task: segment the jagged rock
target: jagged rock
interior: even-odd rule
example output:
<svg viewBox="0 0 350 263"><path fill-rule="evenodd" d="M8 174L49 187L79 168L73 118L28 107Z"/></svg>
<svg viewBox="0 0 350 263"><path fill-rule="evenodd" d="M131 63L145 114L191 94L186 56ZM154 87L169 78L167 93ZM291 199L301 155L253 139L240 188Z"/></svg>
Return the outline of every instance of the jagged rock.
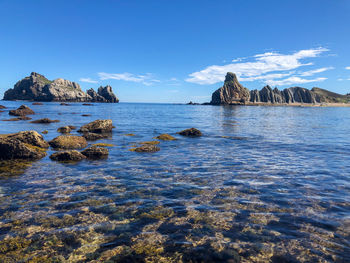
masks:
<svg viewBox="0 0 350 263"><path fill-rule="evenodd" d="M21 105L18 109L14 110L10 110L9 113L9 115L20 116L31 115L35 114L35 112L25 105Z"/></svg>
<svg viewBox="0 0 350 263"><path fill-rule="evenodd" d="M102 87L102 86L98 88L98 92L97 93L107 101L104 102L118 103L119 101L119 100L115 95L112 90L112 87L108 85L104 87Z"/></svg>
<svg viewBox="0 0 350 263"><path fill-rule="evenodd" d="M46 150L44 149L48 147L47 142L43 139L41 135L34 131L24 131L26 132L21 132L13 134L0 135L0 160L11 160L15 159L30 160L35 160L43 158L46 154Z"/></svg>
<svg viewBox="0 0 350 263"><path fill-rule="evenodd" d="M56 149L79 149L84 148L87 146L87 142L85 138L81 136L62 135L55 138L49 142L50 146Z"/></svg>
<svg viewBox="0 0 350 263"><path fill-rule="evenodd" d="M66 162L75 162L80 161L86 158L83 154L75 150L71 150L69 151L65 151L53 153L49 158L55 161Z"/></svg>
<svg viewBox="0 0 350 263"><path fill-rule="evenodd" d="M187 129L179 132L177 133L183 136L194 137L198 137L202 136L201 130L200 132L198 129L194 128L189 128L191 129Z"/></svg>
<svg viewBox="0 0 350 263"><path fill-rule="evenodd" d="M58 120L52 120L48 118L44 118L36 120L30 122L30 123L45 124L54 123L61 122Z"/></svg>
<svg viewBox="0 0 350 263"><path fill-rule="evenodd" d="M13 88L6 91L4 95L4 100L24 100L47 101L59 101L82 102L117 102L119 101L113 93L111 86L101 87L97 93L91 89L87 93L83 92L78 84L61 78L51 81L42 75L32 72L30 76L18 81Z"/></svg>
<svg viewBox="0 0 350 263"><path fill-rule="evenodd" d="M64 134L69 133L71 132L71 128L68 126L62 126L64 127L59 127L57 130L57 132L62 133Z"/></svg>
<svg viewBox="0 0 350 263"><path fill-rule="evenodd" d="M230 72L228 72L225 78L224 86L220 88L213 93L212 96L211 104L215 105L228 104L238 104L243 103L247 101L249 101L250 95L250 93L248 89L244 87L239 83L235 74Z"/></svg>
<svg viewBox="0 0 350 263"><path fill-rule="evenodd" d="M91 146L82 151L81 153L87 157L87 158L92 159L103 159L107 158L109 153L107 148L95 146Z"/></svg>
<svg viewBox="0 0 350 263"><path fill-rule="evenodd" d="M92 122L82 126L78 131L79 132L85 133L89 132L96 133L109 133L111 132L113 127L112 120L108 119L104 120L96 120Z"/></svg>

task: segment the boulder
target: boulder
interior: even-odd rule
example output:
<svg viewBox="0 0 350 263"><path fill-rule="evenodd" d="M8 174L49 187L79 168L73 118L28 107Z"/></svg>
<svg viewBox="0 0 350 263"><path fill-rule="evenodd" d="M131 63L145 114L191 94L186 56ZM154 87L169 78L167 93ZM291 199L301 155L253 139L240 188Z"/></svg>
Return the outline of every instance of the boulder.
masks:
<svg viewBox="0 0 350 263"><path fill-rule="evenodd" d="M213 105L232 104L239 104L244 103L249 100L250 96L250 93L248 89L244 87L239 83L237 78L235 74L230 72L228 72L225 78L224 86L215 91L212 95L212 99L210 103Z"/></svg>
<svg viewBox="0 0 350 263"><path fill-rule="evenodd" d="M87 157L89 159L103 159L107 158L109 153L107 148L95 146L91 146L82 151L81 153Z"/></svg>
<svg viewBox="0 0 350 263"><path fill-rule="evenodd" d="M87 146L87 142L85 138L81 136L63 135L62 135L55 138L49 142L50 146L55 149L79 149L84 148Z"/></svg>
<svg viewBox="0 0 350 263"><path fill-rule="evenodd" d="M59 128L58 127L57 132L62 133L66 134L64 133L70 133L71 132L71 128L68 126L64 126Z"/></svg>
<svg viewBox="0 0 350 263"><path fill-rule="evenodd" d="M130 150L130 151L141 152L156 152L160 150L161 149L157 146L150 144L144 144L144 145L131 149Z"/></svg>
<svg viewBox="0 0 350 263"><path fill-rule="evenodd" d="M189 128L191 129L187 129L179 132L177 133L183 136L194 137L198 137L202 136L202 135L201 131L195 128Z"/></svg>
<svg viewBox="0 0 350 263"><path fill-rule="evenodd" d="M53 153L49 158L55 161L66 162L75 162L80 161L86 158L83 154L75 150L70 150L68 151L64 151Z"/></svg>
<svg viewBox="0 0 350 263"><path fill-rule="evenodd" d="M58 120L52 120L48 118L44 118L36 120L29 122L32 123L43 124L56 123L60 121Z"/></svg>
<svg viewBox="0 0 350 263"><path fill-rule="evenodd" d="M0 135L0 160L18 160L16 159L32 161L40 159L46 156L46 149L48 146L47 142L43 139L41 135L34 131L26 131L17 133L14 134Z"/></svg>
<svg viewBox="0 0 350 263"><path fill-rule="evenodd" d="M14 110L10 110L9 113L9 115L20 116L31 115L35 114L35 112L25 105L21 105L18 109Z"/></svg>
<svg viewBox="0 0 350 263"><path fill-rule="evenodd" d="M107 133L111 132L113 127L112 120L108 119L104 120L96 120L92 122L82 126L78 131L78 132L87 133L85 132L100 133Z"/></svg>

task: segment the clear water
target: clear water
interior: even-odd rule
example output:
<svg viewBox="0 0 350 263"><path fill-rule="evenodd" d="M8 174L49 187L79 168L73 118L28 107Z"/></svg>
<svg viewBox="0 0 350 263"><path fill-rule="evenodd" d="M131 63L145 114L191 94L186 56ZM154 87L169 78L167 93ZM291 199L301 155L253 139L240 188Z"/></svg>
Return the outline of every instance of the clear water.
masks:
<svg viewBox="0 0 350 263"><path fill-rule="evenodd" d="M49 140L59 135L55 129L65 125L80 126L96 119L112 119L115 127L112 138L99 141L114 144L106 161L84 161L77 164L62 164L51 161L48 157L53 151L49 150L46 158L34 163L20 175L0 176L0 262L109 262L189 262L350 262L350 108L276 107L262 107L236 106L231 107L154 104L98 104L88 107L75 102L68 106L61 106L57 103L44 103L44 107L27 103L36 113L32 119L44 118L59 119L61 123L43 124L32 124L27 121L0 122L0 134L26 130L49 131L44 137ZM162 133L174 135L178 140L161 142L157 153L138 153L129 151L130 146L149 140ZM175 132L195 126L205 135L199 138L179 137ZM24 102L0 102L10 109L19 107ZM0 120L9 118L8 113L4 112L0 114ZM136 136L124 136L131 132ZM92 114L83 118L81 114Z"/></svg>

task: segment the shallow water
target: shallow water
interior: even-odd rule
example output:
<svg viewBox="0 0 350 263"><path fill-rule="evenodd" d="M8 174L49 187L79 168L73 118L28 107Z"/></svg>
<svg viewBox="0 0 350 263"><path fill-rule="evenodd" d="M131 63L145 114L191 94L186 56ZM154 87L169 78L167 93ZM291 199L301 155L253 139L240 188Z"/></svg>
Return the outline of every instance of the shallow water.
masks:
<svg viewBox="0 0 350 263"><path fill-rule="evenodd" d="M0 262L152 262L350 262L350 108L274 107L231 107L154 104L96 104L88 107L75 102L68 106L61 106L57 103L45 103L42 107L26 102L36 113L32 119L44 118L59 119L61 123L43 124L32 124L27 121L0 122L0 134L27 130L48 131L44 138L48 140L58 136L57 128L66 125L80 126L96 119L112 119L115 127L112 138L98 141L115 144L109 148L110 155L107 161L86 161L76 164L64 164L53 162L47 157L54 151L48 151L48 156L32 165L18 175L1 174L0 181ZM169 133L179 140L161 142L157 153L138 153L129 151L130 146L149 140L162 133ZM195 126L205 134L200 138L179 137L175 132ZM19 107L23 102L2 102L9 110ZM1 120L10 118L4 111L0 116ZM136 136L124 136L131 132ZM92 114L83 118L81 114Z"/></svg>

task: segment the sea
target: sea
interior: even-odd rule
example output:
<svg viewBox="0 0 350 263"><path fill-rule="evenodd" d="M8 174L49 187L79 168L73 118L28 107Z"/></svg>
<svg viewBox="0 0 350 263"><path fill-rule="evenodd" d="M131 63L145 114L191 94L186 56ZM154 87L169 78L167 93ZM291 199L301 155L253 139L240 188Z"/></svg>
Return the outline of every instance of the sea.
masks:
<svg viewBox="0 0 350 263"><path fill-rule="evenodd" d="M56 151L49 149L46 157L38 161L11 169L2 168L0 175L0 262L350 262L350 107L229 106L126 103L110 104L96 103L91 106L74 103L64 106L57 102L44 102L43 106L21 101L0 101L7 108L0 115L0 135L28 130L49 131L42 136L48 141L60 135L56 128L68 125L81 126L97 119L112 119L114 127L111 138L88 143L108 143L109 159L71 163L61 163L50 160L49 156ZM58 123L36 124L25 121L1 121L10 118L8 111L23 104L34 110L33 120L42 118L59 119ZM167 132L178 140L159 142L160 151L153 153L140 153L131 151L132 147ZM197 138L180 136L177 132L192 127L199 129L203 135Z"/></svg>

